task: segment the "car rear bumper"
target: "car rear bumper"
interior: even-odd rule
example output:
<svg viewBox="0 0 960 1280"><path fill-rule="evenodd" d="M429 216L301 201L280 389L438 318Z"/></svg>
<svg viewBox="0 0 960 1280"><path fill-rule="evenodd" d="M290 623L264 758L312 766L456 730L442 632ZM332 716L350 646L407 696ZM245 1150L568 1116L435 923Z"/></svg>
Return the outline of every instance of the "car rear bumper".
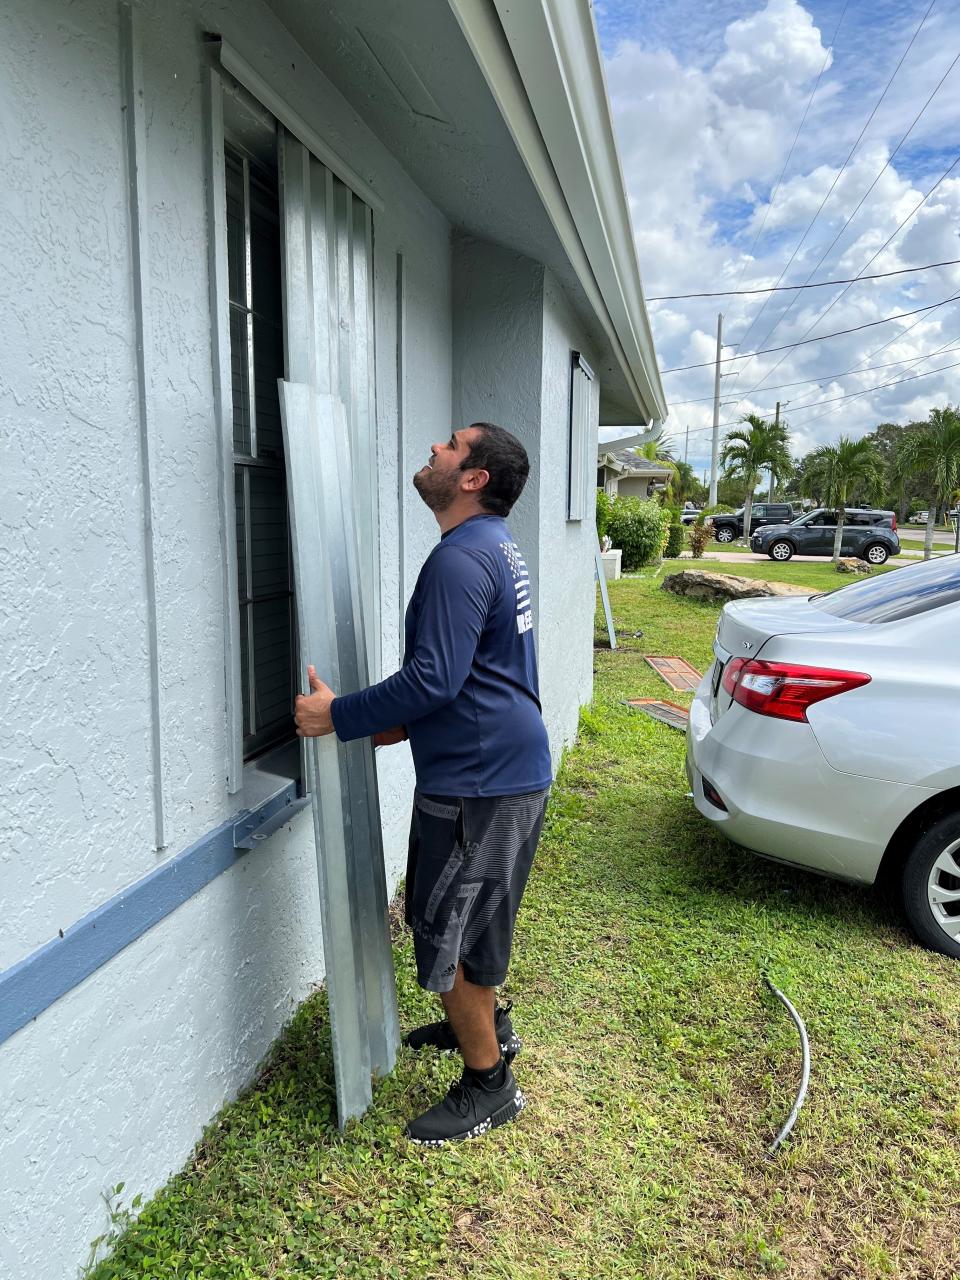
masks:
<svg viewBox="0 0 960 1280"><path fill-rule="evenodd" d="M925 789L844 774L829 766L809 725L778 721L733 705L710 724L710 676L708 672L691 705L687 733L687 774L697 810L732 841L759 854L844 879L872 884L890 838L905 817L928 796ZM712 804L704 795L704 779L717 790L727 807L726 813Z"/></svg>

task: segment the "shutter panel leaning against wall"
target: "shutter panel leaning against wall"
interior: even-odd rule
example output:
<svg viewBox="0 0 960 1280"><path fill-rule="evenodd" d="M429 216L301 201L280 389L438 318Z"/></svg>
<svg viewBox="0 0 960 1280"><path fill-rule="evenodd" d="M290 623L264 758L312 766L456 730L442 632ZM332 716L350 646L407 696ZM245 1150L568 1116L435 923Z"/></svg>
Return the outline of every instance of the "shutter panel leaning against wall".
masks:
<svg viewBox="0 0 960 1280"><path fill-rule="evenodd" d="M364 638L379 631L377 514L373 379L372 230L370 210L292 135L280 129L280 166L287 370L281 389L302 653L337 690L349 691L369 684L374 648ZM375 763L370 739L343 744L331 737L306 740L308 784L313 794L325 955L340 1122L365 1110L371 1096L370 1073L384 1074L392 1068L399 1038Z"/></svg>

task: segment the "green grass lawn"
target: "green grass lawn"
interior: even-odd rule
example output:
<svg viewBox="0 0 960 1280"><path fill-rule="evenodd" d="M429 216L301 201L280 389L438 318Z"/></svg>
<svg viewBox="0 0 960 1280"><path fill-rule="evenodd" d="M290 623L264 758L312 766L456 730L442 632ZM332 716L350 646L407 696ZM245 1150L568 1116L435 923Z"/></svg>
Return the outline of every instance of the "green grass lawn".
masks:
<svg viewBox="0 0 960 1280"><path fill-rule="evenodd" d="M530 1104L517 1123L481 1140L437 1152L408 1147L400 1135L404 1120L436 1099L456 1073L456 1061L403 1054L394 1075L377 1086L371 1112L342 1136L335 1129L324 994L304 1003L252 1088L211 1125L192 1162L146 1208L94 1274L97 1280L150 1276L200 1280L319 1280L323 1277L549 1280L720 1280L775 1275L801 1280L948 1279L960 1273L960 1091L960 967L913 944L895 907L878 895L765 863L717 838L685 799L682 735L623 705L628 696L664 696L680 701L643 662L644 653L679 654L704 669L718 612L660 591L663 571L609 584L617 628L631 636L618 651L597 647L595 702L582 715L578 745L566 755L520 920L509 990L526 1047L514 1066ZM796 1032L761 982L765 973L793 999L807 1021L814 1059L810 1097L787 1148L770 1162L765 1151L790 1107L800 1074ZM396 951L401 1012L406 1026L435 1016L433 1002L416 987L409 942ZM826 589L839 581L830 565L744 565L742 572Z"/></svg>
<svg viewBox="0 0 960 1280"><path fill-rule="evenodd" d="M922 537L918 539L910 537L906 537L900 536L901 547L905 549L921 551L924 549L924 541ZM934 553L946 553L953 552L954 548L954 544L937 540L933 544L933 549Z"/></svg>

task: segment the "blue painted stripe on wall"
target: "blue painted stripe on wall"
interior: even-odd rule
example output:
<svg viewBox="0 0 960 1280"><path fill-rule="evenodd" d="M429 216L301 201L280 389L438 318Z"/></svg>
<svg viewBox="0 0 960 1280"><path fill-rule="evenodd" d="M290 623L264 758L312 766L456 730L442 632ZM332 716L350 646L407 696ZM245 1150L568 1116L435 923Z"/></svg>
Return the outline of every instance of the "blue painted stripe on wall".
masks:
<svg viewBox="0 0 960 1280"><path fill-rule="evenodd" d="M302 806L296 802L296 783L292 783L255 811L243 811L75 923L68 930L0 974L0 1044L242 858L249 850L235 847L234 840L263 823L272 821L288 806L291 818Z"/></svg>

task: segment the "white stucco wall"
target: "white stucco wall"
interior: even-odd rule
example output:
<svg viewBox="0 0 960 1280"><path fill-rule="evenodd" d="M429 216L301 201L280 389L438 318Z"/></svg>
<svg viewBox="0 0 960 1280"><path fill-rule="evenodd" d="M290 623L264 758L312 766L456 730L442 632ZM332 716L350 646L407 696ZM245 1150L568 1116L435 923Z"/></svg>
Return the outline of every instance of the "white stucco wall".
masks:
<svg viewBox="0 0 960 1280"><path fill-rule="evenodd" d="M148 298L152 335L147 397L156 443L155 516L165 848L154 845L144 525L117 6L110 0L10 0L0 15L0 129L7 161L0 199L0 252L11 278L0 353L0 403L4 499L0 507L0 618L7 697L0 732L7 769L0 794L1 970L20 960L247 805L227 793L222 624L235 603L222 597L208 286L202 32L219 30L384 197L374 225L384 672L396 666L400 612L438 529L405 481L455 424L486 417L516 430L530 450L534 470L512 523L534 578L544 704L555 757L575 730L577 705L589 695L593 524L567 525L564 508L570 346L583 349L562 294L540 265L491 246L460 245L452 271L449 226L259 0L189 0L138 6L145 83ZM72 1275L106 1222L101 1191L119 1181L148 1196L183 1162L212 1113L244 1085L295 1006L323 976L311 821L303 814L0 1046L0 1198L7 1230L0 1238L0 1276L55 1280ZM378 753L389 886L403 870L412 773L406 746ZM404 259L405 452L397 456L396 254Z"/></svg>
<svg viewBox="0 0 960 1280"><path fill-rule="evenodd" d="M146 101L149 291L154 353L148 374L157 453L155 500L166 848L154 849L143 514L117 6L107 0L14 0L0 14L0 117L7 172L0 198L0 253L13 275L0 346L0 426L4 459L0 604L7 695L0 732L8 767L0 797L2 896L1 970L18 961L244 807L244 797L226 794L224 687L222 594L207 259L202 31L217 29L284 90L294 108L378 187L386 206L376 221L376 291L383 573L383 653L396 655L399 600L394 262L402 251L406 266L407 474L449 433L451 372L449 226L258 0L144 6L140 16ZM0 1095L8 1102L0 1134L1 1276L56 1280L72 1274L105 1222L101 1191L120 1180L148 1196L184 1160L214 1111L244 1085L294 1007L323 976L312 825L301 816L0 1046ZM391 888L403 867L412 775L408 749L401 746L378 754L388 875ZM428 512L409 508L406 587L437 531Z"/></svg>
<svg viewBox="0 0 960 1280"><path fill-rule="evenodd" d="M579 351L594 371L600 366L552 273L545 272L543 300L543 347L541 403L541 451L552 464L540 487L538 525L541 543L548 553L540 553L541 577L539 622L541 695L556 762L560 749L571 742L577 729L579 707L591 699L593 686L593 621L594 617L596 521L592 485L582 521L567 521L567 465L570 401L571 351ZM587 472L594 475L599 407L599 382L592 382L591 427L584 444Z"/></svg>
<svg viewBox="0 0 960 1280"><path fill-rule="evenodd" d="M458 423L487 419L514 432L527 448L531 461L530 477L509 521L531 573L542 705L555 765L576 731L579 708L592 693L593 545L596 512L589 510L581 523L566 520L571 351L580 350L589 363L592 356L561 289L542 265L490 244L459 237L454 244L454 415ZM593 436L585 443L588 470L595 458L599 387L593 383Z"/></svg>

